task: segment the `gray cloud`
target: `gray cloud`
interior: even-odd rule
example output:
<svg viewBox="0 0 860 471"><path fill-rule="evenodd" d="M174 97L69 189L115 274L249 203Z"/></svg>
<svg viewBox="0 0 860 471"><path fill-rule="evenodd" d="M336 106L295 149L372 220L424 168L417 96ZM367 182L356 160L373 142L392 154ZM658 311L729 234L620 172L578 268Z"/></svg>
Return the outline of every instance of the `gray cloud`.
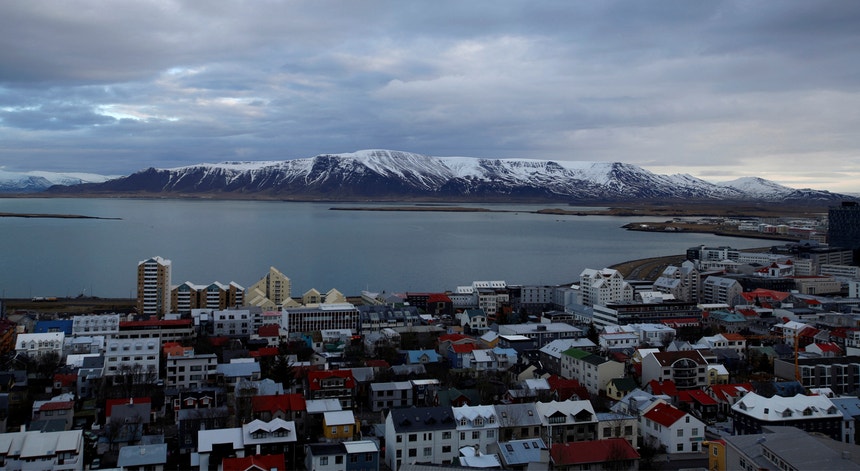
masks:
<svg viewBox="0 0 860 471"><path fill-rule="evenodd" d="M664 173L688 173L714 181L756 175L794 186L857 192L860 106L860 63L853 58L860 42L860 6L854 2L634 1L580 2L391 2L277 1L267 2L119 1L73 0L66 2L4 2L0 10L0 165L11 170L76 170L119 174L152 166L168 167L231 159L262 160L295 158L367 148L389 148L438 155L625 161Z"/></svg>

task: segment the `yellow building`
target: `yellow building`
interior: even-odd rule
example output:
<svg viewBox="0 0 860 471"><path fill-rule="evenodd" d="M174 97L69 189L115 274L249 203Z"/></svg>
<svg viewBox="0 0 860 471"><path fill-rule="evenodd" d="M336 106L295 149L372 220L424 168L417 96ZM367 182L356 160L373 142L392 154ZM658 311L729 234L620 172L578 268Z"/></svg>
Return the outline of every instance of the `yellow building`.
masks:
<svg viewBox="0 0 860 471"><path fill-rule="evenodd" d="M290 279L273 267L270 267L268 274L248 289L245 294L245 298L247 305L260 307L265 311L277 310L279 306L290 307L295 307L300 305L291 298L291 283Z"/></svg>
<svg viewBox="0 0 860 471"><path fill-rule="evenodd" d="M323 420L323 433L326 439L335 440L349 441L353 440L357 430L356 420L352 410L343 411L325 412Z"/></svg>
<svg viewBox="0 0 860 471"><path fill-rule="evenodd" d="M702 442L702 445L708 457L708 471L726 471L727 467L726 460L726 443L722 440L711 440Z"/></svg>

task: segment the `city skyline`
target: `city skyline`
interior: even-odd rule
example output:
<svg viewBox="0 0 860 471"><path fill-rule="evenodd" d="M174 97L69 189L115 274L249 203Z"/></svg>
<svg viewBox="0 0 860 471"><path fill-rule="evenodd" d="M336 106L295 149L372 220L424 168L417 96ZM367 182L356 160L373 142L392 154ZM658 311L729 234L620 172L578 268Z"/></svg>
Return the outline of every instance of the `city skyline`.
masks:
<svg viewBox="0 0 860 471"><path fill-rule="evenodd" d="M380 148L443 156L625 162L662 174L687 173L714 183L754 175L791 187L860 194L858 65L853 53L859 43L860 5L850 2L597 2L451 2L419 4L373 1L356 3L280 1L250 4L228 1L205 5L181 1L102 2L77 0L55 4L17 2L0 4L0 58L4 64L0 78L0 170L78 172L125 175L150 167L171 168L199 163L244 160L283 160Z"/></svg>

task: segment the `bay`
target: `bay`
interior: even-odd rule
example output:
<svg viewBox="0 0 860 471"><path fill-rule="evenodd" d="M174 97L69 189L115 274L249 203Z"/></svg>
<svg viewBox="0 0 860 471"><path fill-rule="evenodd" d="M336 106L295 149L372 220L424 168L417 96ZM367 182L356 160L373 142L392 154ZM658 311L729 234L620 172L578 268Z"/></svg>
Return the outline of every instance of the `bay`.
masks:
<svg viewBox="0 0 860 471"><path fill-rule="evenodd" d="M366 289L375 292L444 291L479 280L505 280L508 284L553 285L576 281L583 268L601 268L628 260L684 253L687 248L700 245L723 245L746 248L776 245L773 241L715 236L710 234L633 232L620 228L635 219L609 216L562 216L531 213L541 208L572 208L566 205L456 204L490 209L494 212L332 211L331 207L350 208L374 206L366 203L357 204L168 199L0 198L0 213L72 214L112 219L0 218L0 292L3 297L65 296L136 297L136 264L155 255L172 260L172 283L235 282L247 288L264 276L272 265L292 280L292 296L299 296L313 287L323 293L333 288L351 297ZM635 221L662 221L666 218L636 217Z"/></svg>

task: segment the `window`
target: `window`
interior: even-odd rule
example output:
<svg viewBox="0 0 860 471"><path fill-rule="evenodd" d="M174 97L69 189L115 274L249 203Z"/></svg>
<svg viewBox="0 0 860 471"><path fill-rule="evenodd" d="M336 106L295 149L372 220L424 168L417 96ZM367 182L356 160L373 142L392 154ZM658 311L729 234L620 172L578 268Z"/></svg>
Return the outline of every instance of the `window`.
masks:
<svg viewBox="0 0 860 471"><path fill-rule="evenodd" d="M323 465L328 465L328 457L326 456L322 456L324 457L320 457L320 464Z"/></svg>
<svg viewBox="0 0 860 471"><path fill-rule="evenodd" d="M452 432L448 431L444 431L443 433L442 431L442 439L444 440L448 440L452 438Z"/></svg>
<svg viewBox="0 0 860 471"><path fill-rule="evenodd" d="M417 441L417 434L409 434L408 436L408 440L409 442L413 442Z"/></svg>
<svg viewBox="0 0 860 471"><path fill-rule="evenodd" d="M451 446L449 445L447 445L442 447L442 452L445 453L450 453L451 451Z"/></svg>
<svg viewBox="0 0 860 471"><path fill-rule="evenodd" d="M472 439L474 440L476 440L480 439L480 431L473 431L472 434Z"/></svg>
<svg viewBox="0 0 860 471"><path fill-rule="evenodd" d="M487 434L487 438L494 438L494 430L488 430L486 436Z"/></svg>
<svg viewBox="0 0 860 471"><path fill-rule="evenodd" d="M692 434L694 437L698 435L699 432L697 431L700 429L696 428L693 428L692 430Z"/></svg>
<svg viewBox="0 0 860 471"><path fill-rule="evenodd" d="M336 435L337 433L337 427L331 427L331 433L332 435Z"/></svg>
<svg viewBox="0 0 860 471"><path fill-rule="evenodd" d="M358 456L357 454L353 454L351 455L350 456L350 463L357 463L358 461Z"/></svg>
<svg viewBox="0 0 860 471"><path fill-rule="evenodd" d="M349 433L350 430L349 425L345 425L343 428L343 433Z"/></svg>
<svg viewBox="0 0 860 471"><path fill-rule="evenodd" d="M343 456L336 456L335 459L335 464L342 464L343 462Z"/></svg>
<svg viewBox="0 0 860 471"><path fill-rule="evenodd" d="M430 447L425 447L423 450L423 456L426 457L432 456L432 448Z"/></svg>
<svg viewBox="0 0 860 471"><path fill-rule="evenodd" d="M684 447L683 443L678 443L676 447L676 449L678 452L682 452L684 451Z"/></svg>
<svg viewBox="0 0 860 471"><path fill-rule="evenodd" d="M718 450L716 446L714 445L712 448L713 457L714 456L718 456Z"/></svg>
<svg viewBox="0 0 860 471"><path fill-rule="evenodd" d="M416 457L417 455L417 449L413 448L409 448L411 449L408 449L408 457Z"/></svg>
<svg viewBox="0 0 860 471"><path fill-rule="evenodd" d="M460 440L463 441L466 439L466 435L465 432L460 432Z"/></svg>
<svg viewBox="0 0 860 471"><path fill-rule="evenodd" d="M683 437L684 435L684 430L682 429L678 429L677 432L677 436L679 437Z"/></svg>

